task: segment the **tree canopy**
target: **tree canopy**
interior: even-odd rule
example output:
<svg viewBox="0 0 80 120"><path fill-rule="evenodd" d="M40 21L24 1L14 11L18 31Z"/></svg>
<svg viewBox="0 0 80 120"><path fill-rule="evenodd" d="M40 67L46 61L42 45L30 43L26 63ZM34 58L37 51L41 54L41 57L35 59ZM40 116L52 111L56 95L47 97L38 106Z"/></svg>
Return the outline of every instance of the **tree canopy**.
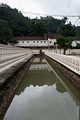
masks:
<svg viewBox="0 0 80 120"><path fill-rule="evenodd" d="M74 26L73 27L71 23L67 23L69 24L62 25L61 28L61 35L65 37L75 37L76 35L76 30Z"/></svg>
<svg viewBox="0 0 80 120"><path fill-rule="evenodd" d="M0 44L3 41L3 43L12 42L14 42L14 40L12 40L12 37L21 36L44 36L46 34L53 34L57 36L70 37L76 36L76 32L78 37L79 36L80 36L79 30L80 32L80 27L76 27L71 24L72 23L66 24L67 18L65 17L60 20L61 19L56 19L50 16L37 18L32 19L27 17L23 16L23 14L15 8L16 9L13 9L9 6L5 4L0 4L0 22L1 20L0 25L1 26L0 33ZM6 38L3 40L4 36ZM11 38L8 38L9 37Z"/></svg>
<svg viewBox="0 0 80 120"><path fill-rule="evenodd" d="M11 42L12 40L13 42L13 34L12 30L9 26L8 22L4 20L1 20L0 18L0 43L7 44Z"/></svg>
<svg viewBox="0 0 80 120"><path fill-rule="evenodd" d="M64 22L63 20L56 19L50 16L44 17L40 17L40 19L37 18L31 19L22 15L22 13L16 9L13 9L9 6L5 4L0 4L0 19L7 22L9 29L9 30L14 37L17 36L44 36L45 33L58 34L59 32L60 26L65 23ZM2 35L4 34L3 32ZM1 39L0 41L1 43ZM2 25L2 22L1 23ZM6 38L6 35L5 36Z"/></svg>
<svg viewBox="0 0 80 120"><path fill-rule="evenodd" d="M68 48L71 48L72 38L70 37L61 37L57 39L57 44L59 45L60 49L63 48L64 50L64 55L65 53Z"/></svg>

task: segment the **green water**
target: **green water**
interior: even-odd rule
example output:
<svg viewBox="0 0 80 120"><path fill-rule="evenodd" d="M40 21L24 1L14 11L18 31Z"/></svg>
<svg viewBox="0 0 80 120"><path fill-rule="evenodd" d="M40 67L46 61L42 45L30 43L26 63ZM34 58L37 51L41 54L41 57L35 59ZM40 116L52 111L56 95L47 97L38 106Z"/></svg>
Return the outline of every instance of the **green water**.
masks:
<svg viewBox="0 0 80 120"><path fill-rule="evenodd" d="M18 89L10 106L5 115L4 120L80 120L80 115L79 100L76 96L76 92L74 89L74 92L69 89L66 84L64 84L59 76L46 61L45 58L40 58L38 57L34 59L29 69L25 74L20 85ZM80 96L78 92L77 93L78 98Z"/></svg>

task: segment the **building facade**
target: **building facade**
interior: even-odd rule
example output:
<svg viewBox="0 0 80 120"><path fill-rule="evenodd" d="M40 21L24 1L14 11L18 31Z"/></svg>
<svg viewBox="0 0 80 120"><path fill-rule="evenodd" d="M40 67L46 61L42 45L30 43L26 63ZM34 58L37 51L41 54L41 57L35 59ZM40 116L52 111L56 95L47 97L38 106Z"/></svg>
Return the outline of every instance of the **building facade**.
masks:
<svg viewBox="0 0 80 120"><path fill-rule="evenodd" d="M72 41L72 45L71 43L72 47L75 47L80 46L80 40L76 40Z"/></svg>
<svg viewBox="0 0 80 120"><path fill-rule="evenodd" d="M32 48L30 47L34 48L37 47L35 48L40 47L46 47L44 48L49 47L54 47L54 46L56 43L56 39L55 38L51 39L50 38L46 39L43 37L17 37L16 39L18 43L17 44L18 47L23 47Z"/></svg>

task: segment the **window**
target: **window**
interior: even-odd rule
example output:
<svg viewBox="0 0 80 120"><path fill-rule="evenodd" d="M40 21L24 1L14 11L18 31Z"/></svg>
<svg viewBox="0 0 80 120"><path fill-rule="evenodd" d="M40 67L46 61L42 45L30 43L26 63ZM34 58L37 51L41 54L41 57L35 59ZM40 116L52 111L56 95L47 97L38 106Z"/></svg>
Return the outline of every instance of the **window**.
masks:
<svg viewBox="0 0 80 120"><path fill-rule="evenodd" d="M50 43L52 43L51 40Z"/></svg>
<svg viewBox="0 0 80 120"><path fill-rule="evenodd" d="M54 45L56 45L56 42L54 42Z"/></svg>
<svg viewBox="0 0 80 120"><path fill-rule="evenodd" d="M24 43L24 41L21 42Z"/></svg>
<svg viewBox="0 0 80 120"><path fill-rule="evenodd" d="M32 42L35 43L35 41Z"/></svg>
<svg viewBox="0 0 80 120"><path fill-rule="evenodd" d="M39 42L38 40L37 43Z"/></svg>
<svg viewBox="0 0 80 120"><path fill-rule="evenodd" d="M26 42L29 43L29 41Z"/></svg>

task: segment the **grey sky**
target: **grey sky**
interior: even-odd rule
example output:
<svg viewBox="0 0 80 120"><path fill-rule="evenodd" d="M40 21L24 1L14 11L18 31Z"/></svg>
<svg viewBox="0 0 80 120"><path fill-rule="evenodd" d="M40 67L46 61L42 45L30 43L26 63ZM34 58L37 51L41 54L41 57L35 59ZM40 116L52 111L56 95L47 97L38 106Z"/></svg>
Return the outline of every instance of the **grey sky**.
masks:
<svg viewBox="0 0 80 120"><path fill-rule="evenodd" d="M6 3L12 7L12 8L16 8L22 11L34 12L35 13L37 12L38 13L51 14L49 15L54 14L69 15L80 15L80 0L0 0L0 3ZM28 15L30 14L25 14Z"/></svg>

